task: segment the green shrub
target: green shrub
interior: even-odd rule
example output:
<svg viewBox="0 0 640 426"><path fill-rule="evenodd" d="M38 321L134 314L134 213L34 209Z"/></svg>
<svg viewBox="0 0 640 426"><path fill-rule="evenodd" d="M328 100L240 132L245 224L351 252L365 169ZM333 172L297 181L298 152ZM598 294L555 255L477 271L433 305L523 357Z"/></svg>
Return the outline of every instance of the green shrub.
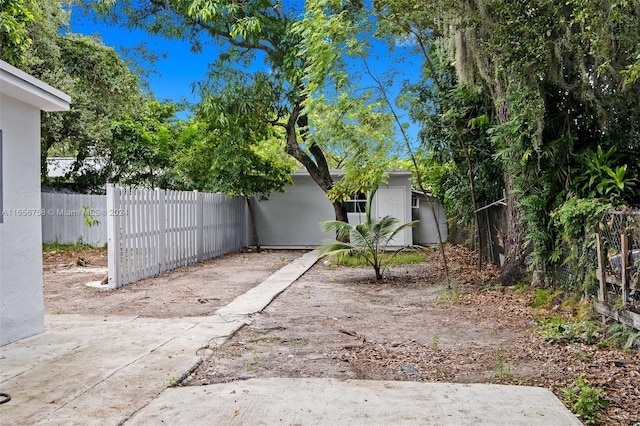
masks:
<svg viewBox="0 0 640 426"><path fill-rule="evenodd" d="M604 390L589 385L581 374L575 381L571 383L568 387L562 388L564 402L575 414L579 415L585 424L596 424L599 409L600 410L609 407L609 403L600 396Z"/></svg>
<svg viewBox="0 0 640 426"><path fill-rule="evenodd" d="M596 342L600 333L600 326L593 320L570 321L560 317L554 316L540 321L542 325L540 333L543 339L552 343L566 343L581 342L590 344Z"/></svg>
<svg viewBox="0 0 640 426"><path fill-rule="evenodd" d="M597 344L598 348L619 348L625 350L640 349L640 331L627 327L620 323L614 322L606 331L606 338Z"/></svg>
<svg viewBox="0 0 640 426"><path fill-rule="evenodd" d="M390 253L382 253L381 255L382 261L392 265L399 265L420 263L425 261L425 257L423 253L417 252L403 252L397 254L394 256ZM335 260L338 265L360 267L369 266L367 260L364 256L357 254L336 256Z"/></svg>
<svg viewBox="0 0 640 426"><path fill-rule="evenodd" d="M531 303L533 307L538 308L545 307L549 307L554 300L563 293L561 290L555 290L540 288L535 288L535 295L533 300Z"/></svg>

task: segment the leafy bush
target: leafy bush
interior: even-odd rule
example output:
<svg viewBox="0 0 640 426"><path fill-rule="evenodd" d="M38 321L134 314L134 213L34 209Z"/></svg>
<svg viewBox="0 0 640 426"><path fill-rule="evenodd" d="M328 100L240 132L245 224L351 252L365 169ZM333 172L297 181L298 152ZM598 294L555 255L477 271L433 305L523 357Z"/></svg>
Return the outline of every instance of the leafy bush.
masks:
<svg viewBox="0 0 640 426"><path fill-rule="evenodd" d="M576 175L574 183L574 190L581 196L586 199L591 199L600 197L607 198L621 202L634 199L636 194L635 189L638 183L638 179L631 174L627 169L627 164L621 164L623 160L622 156L618 155L616 146L612 146L606 153L599 144L594 152L589 148L583 153L577 156L578 162L582 168L582 173Z"/></svg>
<svg viewBox="0 0 640 426"><path fill-rule="evenodd" d="M532 306L537 308L544 307L549 307L554 300L563 293L561 290L555 290L555 291L548 289L539 288L535 288L535 295L533 301L531 302Z"/></svg>
<svg viewBox="0 0 640 426"><path fill-rule="evenodd" d="M600 396L604 390L589 385L581 374L574 382L567 387L562 388L564 402L575 414L579 415L586 424L595 424L597 420L598 410L609 407L609 403Z"/></svg>
<svg viewBox="0 0 640 426"><path fill-rule="evenodd" d="M324 241L319 248L319 257L333 256L355 255L362 256L369 265L373 267L377 281L381 280L386 269L397 254L410 247L406 245L392 251L387 249L395 236L405 229L413 226L419 221L412 221L401 225L396 217L386 216L378 219L372 216L371 207L372 200L375 193L375 188L368 196L365 208L365 221L355 226L341 221L327 221L319 223L324 232L336 232L337 239Z"/></svg>
<svg viewBox="0 0 640 426"><path fill-rule="evenodd" d="M579 321L569 321L560 317L555 316L542 321L542 327L540 334L543 339L552 343L566 343L581 342L590 344L596 342L600 333L600 326L594 321L587 319Z"/></svg>
<svg viewBox="0 0 640 426"><path fill-rule="evenodd" d="M598 348L621 348L625 350L640 349L640 331L627 327L620 323L615 322L607 329L606 333L607 337L602 341L598 343Z"/></svg>
<svg viewBox="0 0 640 426"><path fill-rule="evenodd" d="M547 269L550 273L552 279L550 283L568 293L578 296L589 296L593 294L597 284L595 258L595 233L601 220L603 212L612 208L612 204L605 200L570 197L562 205L551 213L552 224L557 233L555 244L555 249L551 252L547 262Z"/></svg>

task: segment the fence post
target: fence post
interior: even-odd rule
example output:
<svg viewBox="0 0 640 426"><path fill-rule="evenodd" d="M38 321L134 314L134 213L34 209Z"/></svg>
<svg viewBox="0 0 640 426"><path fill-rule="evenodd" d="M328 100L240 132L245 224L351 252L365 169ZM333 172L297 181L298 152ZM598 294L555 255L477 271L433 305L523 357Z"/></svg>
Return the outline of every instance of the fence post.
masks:
<svg viewBox="0 0 640 426"><path fill-rule="evenodd" d="M626 310L628 303L629 288L628 265L629 256L628 243L628 239L626 231L626 222L625 224L625 228L622 229L621 240L621 283L622 289L621 293L622 308Z"/></svg>
<svg viewBox="0 0 640 426"><path fill-rule="evenodd" d="M121 280L120 279L121 260L120 249L120 215L114 214L119 208L119 198L118 189L112 184L107 184L106 191L107 195L107 209L106 213L107 223L107 240L108 262L108 284L109 288L114 289L120 287Z"/></svg>
<svg viewBox="0 0 640 426"><path fill-rule="evenodd" d="M196 224L196 258L198 262L202 262L204 259L204 235L203 212L203 194L194 190L196 199L196 218L195 216Z"/></svg>
<svg viewBox="0 0 640 426"><path fill-rule="evenodd" d="M606 275L605 266L602 247L602 240L601 235L598 231L596 234L596 242L597 262L598 268L597 273L597 277L599 281L598 298L599 302L608 302L608 293L606 285Z"/></svg>
<svg viewBox="0 0 640 426"><path fill-rule="evenodd" d="M163 273L167 270L166 253L166 242L167 238L166 231L166 213L165 190L161 189L155 189L156 193L158 213L158 253L159 273Z"/></svg>

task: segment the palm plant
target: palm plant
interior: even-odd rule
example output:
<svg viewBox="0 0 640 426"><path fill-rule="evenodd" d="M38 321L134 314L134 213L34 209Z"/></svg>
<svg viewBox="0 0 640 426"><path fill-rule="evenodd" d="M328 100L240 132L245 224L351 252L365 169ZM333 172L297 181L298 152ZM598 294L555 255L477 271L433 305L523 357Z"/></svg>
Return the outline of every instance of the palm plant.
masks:
<svg viewBox="0 0 640 426"><path fill-rule="evenodd" d="M392 239L406 228L412 227L418 222L417 220L399 225L399 219L389 215L381 218L373 218L371 210L372 200L377 188L369 194L366 204L364 223L356 225L334 220L321 222L320 226L324 232L336 232L336 238L323 241L318 250L320 257L350 255L361 255L375 271L376 280L381 280L385 271L393 258L402 251L413 246L407 245L389 250Z"/></svg>
<svg viewBox="0 0 640 426"><path fill-rule="evenodd" d="M617 147L613 146L606 153L599 144L595 152L589 148L582 154L577 157L582 169L575 179L574 187L583 198L588 198L607 197L617 204L623 204L636 198L637 194L636 188L639 180L629 174L627 168L627 164L616 166L622 160L617 151Z"/></svg>

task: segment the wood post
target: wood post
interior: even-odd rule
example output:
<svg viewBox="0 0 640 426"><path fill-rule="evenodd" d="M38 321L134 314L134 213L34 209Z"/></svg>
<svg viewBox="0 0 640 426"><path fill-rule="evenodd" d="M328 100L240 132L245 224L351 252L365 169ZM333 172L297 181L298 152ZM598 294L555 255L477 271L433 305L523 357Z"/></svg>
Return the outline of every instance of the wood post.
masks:
<svg viewBox="0 0 640 426"><path fill-rule="evenodd" d="M120 216L113 213L119 209L119 190L112 184L107 184L107 228L108 276L108 285L110 289L117 289L120 285L121 258L120 253Z"/></svg>
<svg viewBox="0 0 640 426"><path fill-rule="evenodd" d="M167 223L166 207L165 202L165 190L160 189L156 189L157 204L158 212L158 249L159 273L163 273L167 270L166 251L167 237L166 233Z"/></svg>
<svg viewBox="0 0 640 426"><path fill-rule="evenodd" d="M629 279L628 274L629 253L628 246L628 238L625 230L623 230L621 236L621 277L622 299L622 308L626 309L628 302L629 285L628 280Z"/></svg>
<svg viewBox="0 0 640 426"><path fill-rule="evenodd" d="M608 302L608 295L606 283L606 275L604 259L602 251L602 242L600 233L596 233L597 266L598 264L597 276L599 281L598 300L602 302Z"/></svg>

